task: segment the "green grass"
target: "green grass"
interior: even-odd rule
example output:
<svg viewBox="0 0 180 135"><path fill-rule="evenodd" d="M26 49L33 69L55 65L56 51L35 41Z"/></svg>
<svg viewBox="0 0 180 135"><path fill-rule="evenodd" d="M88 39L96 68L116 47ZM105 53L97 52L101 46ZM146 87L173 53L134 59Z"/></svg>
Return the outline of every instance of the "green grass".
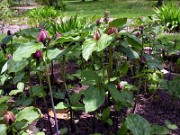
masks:
<svg viewBox="0 0 180 135"><path fill-rule="evenodd" d="M125 17L132 18L142 16L146 16L154 14L154 12L153 10L156 5L157 1L137 0L105 0L91 1L85 0L87 1L83 2L81 0L78 0L74 1L65 1L66 6L66 10L63 13L63 15L72 16L78 14L78 16L87 16L91 15L92 16L94 15L102 17L104 16L104 11L108 10L109 12L110 10L110 17Z"/></svg>

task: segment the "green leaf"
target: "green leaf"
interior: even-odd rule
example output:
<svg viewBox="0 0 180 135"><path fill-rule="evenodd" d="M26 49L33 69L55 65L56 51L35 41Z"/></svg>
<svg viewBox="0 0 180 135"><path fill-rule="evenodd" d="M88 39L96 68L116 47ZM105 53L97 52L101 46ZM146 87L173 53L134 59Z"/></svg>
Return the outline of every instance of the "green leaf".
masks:
<svg viewBox="0 0 180 135"><path fill-rule="evenodd" d="M27 127L28 125L28 120L24 119L23 119L20 121L15 122L15 125L14 125L17 130L20 130Z"/></svg>
<svg viewBox="0 0 180 135"><path fill-rule="evenodd" d="M21 36L28 39L36 39L38 35L39 31L39 29L37 28L26 28L28 29L24 29L18 32L16 32L16 35L17 37Z"/></svg>
<svg viewBox="0 0 180 135"><path fill-rule="evenodd" d="M100 36L102 37L98 40L97 45L97 50L95 51L101 51L105 49L107 47L112 43L113 40L114 42L115 37L112 35L111 35L104 34Z"/></svg>
<svg viewBox="0 0 180 135"><path fill-rule="evenodd" d="M103 120L105 120L109 117L110 113L110 107L108 107L103 111L102 116Z"/></svg>
<svg viewBox="0 0 180 135"><path fill-rule="evenodd" d="M175 130L179 128L174 124L173 124L168 120L166 120L165 123L167 127L168 128L172 130Z"/></svg>
<svg viewBox="0 0 180 135"><path fill-rule="evenodd" d="M125 123L127 128L134 134L132 135L151 135L151 128L149 122L145 119L139 115L135 114L129 114L127 118L126 119Z"/></svg>
<svg viewBox="0 0 180 135"><path fill-rule="evenodd" d="M142 43L140 39L135 36L128 33L127 35L126 33L127 42L133 46L134 47L138 49L138 50L141 49L142 49Z"/></svg>
<svg viewBox="0 0 180 135"><path fill-rule="evenodd" d="M14 72L14 73L18 72L22 70L27 66L29 62L25 59L23 59L20 61L15 61L12 59L11 58L8 62L8 73L10 73Z"/></svg>
<svg viewBox="0 0 180 135"><path fill-rule="evenodd" d="M126 60L126 62L124 62L120 69L120 73L121 77L124 77L127 73L129 68L129 64Z"/></svg>
<svg viewBox="0 0 180 135"><path fill-rule="evenodd" d="M32 106L28 107L25 108L17 114L16 118L15 123L18 122L22 121L23 120L27 120L28 122L26 123L30 124L34 121L38 119L39 117L40 119L41 114L40 110Z"/></svg>
<svg viewBox="0 0 180 135"><path fill-rule="evenodd" d="M32 54L36 52L36 50L42 49L43 48L43 44L41 43L28 42L28 43L23 44L19 46L15 52L13 54L13 60L18 61L20 61L24 58L29 58Z"/></svg>
<svg viewBox="0 0 180 135"><path fill-rule="evenodd" d="M120 28L127 23L127 18L118 18L114 20L109 23L109 27L115 27Z"/></svg>
<svg viewBox="0 0 180 135"><path fill-rule="evenodd" d="M82 76L81 81L82 84L91 85L95 85L99 83L100 82L100 78L95 71L89 69L85 69L87 70L83 70L81 73L81 78Z"/></svg>
<svg viewBox="0 0 180 135"><path fill-rule="evenodd" d="M18 91L19 90L23 91L24 89L24 83L20 82L17 84Z"/></svg>
<svg viewBox="0 0 180 135"><path fill-rule="evenodd" d="M6 132L8 128L7 127L5 124L0 124L0 131L1 135L7 135L7 132Z"/></svg>
<svg viewBox="0 0 180 135"><path fill-rule="evenodd" d="M13 35L8 35L10 36L6 36L5 39L4 37L0 43L1 46L2 42L4 44L6 44L12 40Z"/></svg>
<svg viewBox="0 0 180 135"><path fill-rule="evenodd" d="M87 41L86 39L82 46L82 54L83 58L87 61L90 57L92 55L93 51L95 51L97 47L96 44L95 40L91 39L87 39Z"/></svg>
<svg viewBox="0 0 180 135"><path fill-rule="evenodd" d="M147 62L148 68L153 69L162 69L163 67L162 66L162 62L154 57L148 54L147 55L146 53L145 58Z"/></svg>
<svg viewBox="0 0 180 135"><path fill-rule="evenodd" d="M7 101L7 99L8 101L10 97L8 96L4 96L0 98L0 104L1 104Z"/></svg>
<svg viewBox="0 0 180 135"><path fill-rule="evenodd" d="M21 90L10 90L12 91L8 94L11 95L9 96L16 95L19 93L24 92Z"/></svg>
<svg viewBox="0 0 180 135"><path fill-rule="evenodd" d="M32 86L30 89L30 93L32 97L39 96L37 97L42 97L46 95L45 90L44 92L43 87L39 86Z"/></svg>
<svg viewBox="0 0 180 135"><path fill-rule="evenodd" d="M67 36L63 36L61 37L56 40L54 40L51 44L50 42L50 46L52 46L60 43L61 44L65 42L69 42L78 41L80 40L80 36L74 37L69 36L65 37Z"/></svg>
<svg viewBox="0 0 180 135"><path fill-rule="evenodd" d="M63 102L59 102L55 107L55 109L65 109L69 107L69 105L68 105Z"/></svg>
<svg viewBox="0 0 180 135"><path fill-rule="evenodd" d="M86 112L90 112L94 111L100 107L104 102L105 98L105 91L96 87L95 87L91 86L93 87L89 87L86 91L84 95L83 102L85 105L85 110Z"/></svg>
<svg viewBox="0 0 180 135"><path fill-rule="evenodd" d="M8 68L8 64L7 63L9 62L6 62L3 66L1 72L1 74L5 72Z"/></svg>
<svg viewBox="0 0 180 135"><path fill-rule="evenodd" d="M54 49L50 49L47 51L47 55L48 59L53 60L54 59L59 55L61 55L59 54L63 52L64 51L57 48Z"/></svg>
<svg viewBox="0 0 180 135"><path fill-rule="evenodd" d="M39 132L35 135L45 135L45 133L43 132Z"/></svg>
<svg viewBox="0 0 180 135"><path fill-rule="evenodd" d="M106 124L107 122L111 127L113 124L112 118L111 120L110 118L106 120Z"/></svg>
<svg viewBox="0 0 180 135"><path fill-rule="evenodd" d="M0 89L0 96L4 94L4 90Z"/></svg>
<svg viewBox="0 0 180 135"><path fill-rule="evenodd" d="M13 83L15 84L21 81L22 81L22 80L25 76L25 72L18 72L13 79Z"/></svg>
<svg viewBox="0 0 180 135"><path fill-rule="evenodd" d="M4 104L0 104L0 119L2 116L2 112L8 109L8 106L5 102Z"/></svg>
<svg viewBox="0 0 180 135"><path fill-rule="evenodd" d="M151 126L152 130L152 134L159 135L165 135L169 134L169 130L166 128L162 126L157 125L153 125Z"/></svg>

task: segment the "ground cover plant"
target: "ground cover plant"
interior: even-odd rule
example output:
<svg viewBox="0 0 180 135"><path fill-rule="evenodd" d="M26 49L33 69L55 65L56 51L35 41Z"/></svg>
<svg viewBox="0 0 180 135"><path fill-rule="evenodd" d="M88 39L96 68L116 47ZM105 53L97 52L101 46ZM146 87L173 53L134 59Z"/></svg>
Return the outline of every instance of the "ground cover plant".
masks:
<svg viewBox="0 0 180 135"><path fill-rule="evenodd" d="M40 20L36 22L39 26L32 27L12 33L9 29L6 34L2 36L0 44L3 59L1 59L1 72L0 81L1 85L0 96L0 130L2 135L11 134L50 134L81 134L85 135L94 134L116 134L120 135L131 134L135 135L174 134L179 134L178 126L180 126L178 122L174 123L174 119L178 121L179 103L179 71L171 69L173 66L179 68L179 42L178 38L171 41L164 36L162 26L158 24L155 16L139 17L130 21L125 17L121 17L114 19L110 19L110 12L106 11L103 18L93 17L83 17L75 16L67 17L59 16L58 21L54 18ZM148 117L152 113L163 116L162 109L166 110L170 116L160 119L161 123L157 122L154 116L154 121ZM164 76L162 70L167 61L170 68L164 67L171 73L172 71L174 76L169 75ZM156 105L154 108L148 108L152 102ZM156 108L160 112L152 112ZM167 97L168 93L171 95L170 99ZM168 107L164 105L168 102ZM146 109L150 113L145 113Z"/></svg>

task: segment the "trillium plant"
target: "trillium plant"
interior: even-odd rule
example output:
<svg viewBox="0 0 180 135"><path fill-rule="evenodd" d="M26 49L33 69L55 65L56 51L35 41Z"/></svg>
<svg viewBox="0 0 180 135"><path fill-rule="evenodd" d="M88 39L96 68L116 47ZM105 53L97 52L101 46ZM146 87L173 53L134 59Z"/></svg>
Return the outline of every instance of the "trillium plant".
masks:
<svg viewBox="0 0 180 135"><path fill-rule="evenodd" d="M154 126L142 117L136 114L138 98L140 93L146 94L151 97L155 92L159 86L159 80L163 78L162 73L159 71L162 67L162 63L158 57L158 52L152 50L152 53L146 53L144 50L144 45L147 44L153 48L155 43L151 40L150 36L156 36L159 32L152 30L150 34L148 27L141 21L135 28L131 28L131 24L127 23L127 18L117 18L110 21L109 12L105 12L104 19L96 18L80 18L76 16L62 19L60 24L56 21L42 23L45 24L39 28L29 28L13 33L9 31L7 36L0 42L1 48L7 59L5 59L1 71L0 82L3 87L0 91L0 128L2 135L11 134L27 134L28 125L39 120L43 116L42 111L37 107L42 104L48 115L50 110L52 110L55 123L55 130L56 135L63 134L59 125L61 121L57 115L59 110L67 110L70 114L70 118L71 134L75 132L74 111L82 111L88 113L92 113L94 118L103 121L104 126L113 126L113 121L111 117L112 106L114 111L119 112L124 108L128 108L132 111L125 119L119 131L112 131L116 134L126 134L143 135L143 133L149 134L157 134L157 128L162 130L168 134L169 130L164 127L158 126ZM86 89L75 92L71 88L75 86L70 82L75 82L80 86L84 86ZM69 62L73 62L77 67L74 71L69 73ZM59 65L58 77L54 74L55 62ZM13 38L25 39L24 42L14 42ZM16 86L11 88L7 92L7 85ZM128 31L129 27L133 30Z"/></svg>

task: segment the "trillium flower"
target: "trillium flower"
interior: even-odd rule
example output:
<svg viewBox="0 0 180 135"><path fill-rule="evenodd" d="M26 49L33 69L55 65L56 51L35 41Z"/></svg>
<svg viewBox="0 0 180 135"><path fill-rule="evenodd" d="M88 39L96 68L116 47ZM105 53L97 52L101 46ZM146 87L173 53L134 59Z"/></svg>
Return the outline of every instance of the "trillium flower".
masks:
<svg viewBox="0 0 180 135"><path fill-rule="evenodd" d="M6 56L7 60L8 60L12 58L12 56L13 55L9 54Z"/></svg>
<svg viewBox="0 0 180 135"><path fill-rule="evenodd" d="M15 116L13 112L9 111L5 111L1 114L3 115L3 120L4 124L11 125L15 120Z"/></svg>
<svg viewBox="0 0 180 135"><path fill-rule="evenodd" d="M126 81L121 81L121 82L117 84L117 88L118 90L122 90L127 83Z"/></svg>
<svg viewBox="0 0 180 135"><path fill-rule="evenodd" d="M115 27L110 27L108 30L108 35L110 35L114 33L116 36L118 33L118 29Z"/></svg>
<svg viewBox="0 0 180 135"><path fill-rule="evenodd" d="M98 27L101 23L101 22L98 18L98 20L96 20L96 24Z"/></svg>
<svg viewBox="0 0 180 135"><path fill-rule="evenodd" d="M42 60L43 54L42 56L42 51L41 50L37 50L33 55L33 58L37 60L38 61Z"/></svg>
<svg viewBox="0 0 180 135"><path fill-rule="evenodd" d="M99 40L101 36L99 32L100 31L96 31L94 34L94 40Z"/></svg>
<svg viewBox="0 0 180 135"><path fill-rule="evenodd" d="M49 42L50 38L50 36L49 36L47 31L43 28L41 28L41 31L39 33L37 37L37 41L39 42L43 42L41 43L46 44L46 40L47 38Z"/></svg>
<svg viewBox="0 0 180 135"><path fill-rule="evenodd" d="M12 35L11 31L9 30L8 29L7 34L8 36Z"/></svg>

